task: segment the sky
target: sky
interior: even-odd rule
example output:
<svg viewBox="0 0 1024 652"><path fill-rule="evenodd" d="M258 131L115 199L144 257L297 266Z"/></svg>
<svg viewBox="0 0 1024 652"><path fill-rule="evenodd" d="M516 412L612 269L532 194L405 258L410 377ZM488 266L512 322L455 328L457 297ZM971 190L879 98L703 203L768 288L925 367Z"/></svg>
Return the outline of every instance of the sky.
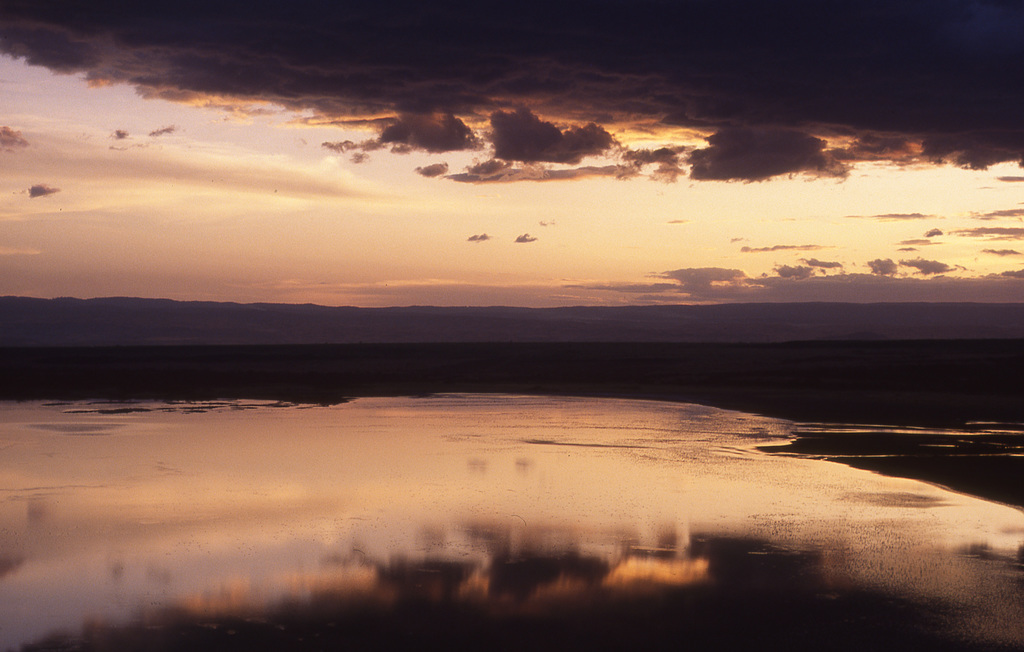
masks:
<svg viewBox="0 0 1024 652"><path fill-rule="evenodd" d="M548 306L801 301L1024 301L1024 2L1017 0L622 0L486 2L461 0L244 3L210 0L152 5L128 1L6 0L0 10L0 295L44 297L134 296L194 300L369 306L432 305Z"/></svg>

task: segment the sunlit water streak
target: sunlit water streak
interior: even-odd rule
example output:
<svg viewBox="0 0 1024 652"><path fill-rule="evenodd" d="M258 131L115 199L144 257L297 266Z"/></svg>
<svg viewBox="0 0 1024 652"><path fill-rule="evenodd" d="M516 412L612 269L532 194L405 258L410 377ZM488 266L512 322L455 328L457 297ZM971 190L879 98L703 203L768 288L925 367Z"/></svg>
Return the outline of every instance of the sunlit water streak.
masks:
<svg viewBox="0 0 1024 652"><path fill-rule="evenodd" d="M359 604L389 604L411 591L433 600L469 603L489 611L542 610L588 600L732 581L714 546L743 541L742 561L759 555L804 558L818 594L862 589L939 607L950 635L1024 646L1024 604L1019 554L1024 542L1024 513L911 480L886 477L828 462L764 454L755 447L791 436L790 422L693 405L601 399L454 395L419 398L368 398L328 408L239 402L208 404L4 404L0 416L0 648L10 648L58 632L76 633L85 622L124 623L167 611L216 615L264 613L285 600L308 600L328 593ZM811 582L781 575L771 581Z"/></svg>

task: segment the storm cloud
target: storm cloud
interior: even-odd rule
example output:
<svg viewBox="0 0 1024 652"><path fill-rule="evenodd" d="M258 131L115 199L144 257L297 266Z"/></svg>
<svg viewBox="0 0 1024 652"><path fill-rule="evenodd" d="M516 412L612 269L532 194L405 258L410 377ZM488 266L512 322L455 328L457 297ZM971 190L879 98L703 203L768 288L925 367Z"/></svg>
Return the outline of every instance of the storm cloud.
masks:
<svg viewBox="0 0 1024 652"><path fill-rule="evenodd" d="M170 4L11 0L0 5L0 51L62 73L84 73L91 82L132 84L143 97L192 102L212 97L223 103L270 102L329 124L386 119L379 138L390 145L440 152L490 145L498 159L576 165L583 157L610 153L618 130L688 129L708 140L682 160L657 162L655 176L668 180L688 163L692 179L758 181L782 175L840 176L859 161L944 164L976 169L1003 162L1024 163L1024 128L1018 120L1024 87L1012 82L1024 77L1024 4L991 0L838 0L716 1L606 0L602 2L523 0L513 8L468 1L354 0L341 5L320 0L247 4L214 0Z"/></svg>

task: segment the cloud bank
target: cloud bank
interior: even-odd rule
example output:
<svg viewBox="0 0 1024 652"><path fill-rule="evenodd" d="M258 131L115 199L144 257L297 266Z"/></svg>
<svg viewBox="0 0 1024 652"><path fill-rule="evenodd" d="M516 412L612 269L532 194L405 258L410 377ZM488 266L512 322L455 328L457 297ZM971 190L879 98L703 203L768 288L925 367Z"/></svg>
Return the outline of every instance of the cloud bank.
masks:
<svg viewBox="0 0 1024 652"><path fill-rule="evenodd" d="M651 177L670 182L686 170L694 181L758 181L784 175L842 177L856 162L931 163L981 169L1003 161L1024 164L1024 131L1019 118L1024 88L1011 80L1024 79L1024 4L994 0L774 0L663 1L659 0L546 1L523 0L512 7L461 0L353 0L342 5L316 0L246 4L214 0L157 5L146 3L11 0L0 5L0 51L62 73L84 73L93 83L127 83L145 97L184 102L217 100L220 104L270 102L332 124L377 124L376 145L436 152L485 148L503 162L575 165L588 156L619 156L621 177L651 165ZM632 151L617 147L618 133L656 133L679 127L704 137L707 145L685 152L677 148ZM4 127L0 147L21 146Z"/></svg>

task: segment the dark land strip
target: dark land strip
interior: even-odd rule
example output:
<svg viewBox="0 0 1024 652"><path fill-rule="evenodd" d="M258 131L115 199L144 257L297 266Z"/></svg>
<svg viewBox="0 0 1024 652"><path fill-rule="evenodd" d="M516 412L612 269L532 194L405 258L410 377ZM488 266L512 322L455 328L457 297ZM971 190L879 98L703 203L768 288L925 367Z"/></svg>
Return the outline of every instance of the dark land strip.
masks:
<svg viewBox="0 0 1024 652"><path fill-rule="evenodd" d="M962 442L935 441L914 433L855 433L808 430L790 445L772 450L821 457L889 474L926 480L995 500L1024 507L1024 377L1024 340L925 340L874 342L808 342L773 344L613 343L492 343L16 348L0 349L0 400L142 399L168 400L259 399L330 404L356 397L462 392L605 396L694 402L804 422L900 425L934 428L974 428L977 432L961 437ZM996 441L986 428L1011 430ZM978 426L979 422L1019 425Z"/></svg>

